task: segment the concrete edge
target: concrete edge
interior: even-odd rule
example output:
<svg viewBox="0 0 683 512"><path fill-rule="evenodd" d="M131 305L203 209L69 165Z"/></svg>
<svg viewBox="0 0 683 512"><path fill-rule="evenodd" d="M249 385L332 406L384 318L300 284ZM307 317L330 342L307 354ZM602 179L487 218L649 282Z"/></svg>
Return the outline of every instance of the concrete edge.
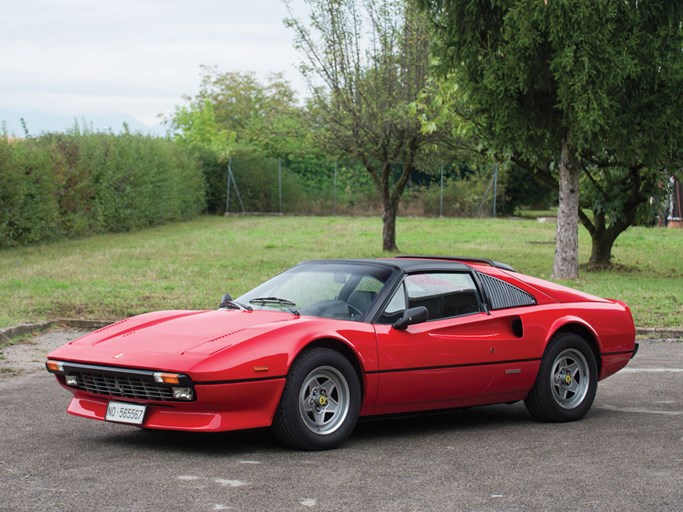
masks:
<svg viewBox="0 0 683 512"><path fill-rule="evenodd" d="M80 319L56 319L56 320L34 323L21 324L5 328L0 330L0 344L7 342L19 337L35 333L43 332L55 326L85 330L95 330L110 324L115 321L86 320Z"/></svg>
<svg viewBox="0 0 683 512"><path fill-rule="evenodd" d="M16 326L0 329L0 343L11 341L12 339L37 332L43 332L55 326L60 326L85 330L95 330L103 327L115 322L115 321L73 319L58 319L49 321L37 323L20 324ZM637 337L644 339L683 339L683 329L669 328L636 328Z"/></svg>
<svg viewBox="0 0 683 512"><path fill-rule="evenodd" d="M683 339L683 329L669 328L660 328L657 327L653 328L636 328L637 337L641 337L647 339L657 339L666 338L679 339Z"/></svg>

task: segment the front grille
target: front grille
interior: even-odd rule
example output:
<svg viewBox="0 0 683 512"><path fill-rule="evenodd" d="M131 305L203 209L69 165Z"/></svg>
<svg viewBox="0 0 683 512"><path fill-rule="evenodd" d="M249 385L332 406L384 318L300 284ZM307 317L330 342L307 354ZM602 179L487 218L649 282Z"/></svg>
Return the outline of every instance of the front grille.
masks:
<svg viewBox="0 0 683 512"><path fill-rule="evenodd" d="M59 370L48 370L57 374L68 387L82 390L94 394L117 398L151 401L179 401L186 402L188 398L184 399L173 398L173 385L158 382L155 378L156 371L129 368L113 367L61 361ZM182 374L175 374L178 378L177 387L194 389L193 383L189 376Z"/></svg>
<svg viewBox="0 0 683 512"><path fill-rule="evenodd" d="M172 391L170 387L147 381L137 377L107 375L103 374L82 372L77 374L78 380L77 388L83 389L91 393L120 398L166 401L174 401Z"/></svg>

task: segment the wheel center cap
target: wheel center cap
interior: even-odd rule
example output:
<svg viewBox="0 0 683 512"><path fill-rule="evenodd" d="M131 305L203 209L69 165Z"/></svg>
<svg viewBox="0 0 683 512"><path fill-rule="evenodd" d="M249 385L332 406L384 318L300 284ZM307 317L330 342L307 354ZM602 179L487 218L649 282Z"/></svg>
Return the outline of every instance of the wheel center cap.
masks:
<svg viewBox="0 0 683 512"><path fill-rule="evenodd" d="M571 384L572 378L570 374L566 374L565 377L565 381L567 385Z"/></svg>
<svg viewBox="0 0 683 512"><path fill-rule="evenodd" d="M320 395L318 399L318 404L323 407L327 405L328 401L327 397L323 395Z"/></svg>

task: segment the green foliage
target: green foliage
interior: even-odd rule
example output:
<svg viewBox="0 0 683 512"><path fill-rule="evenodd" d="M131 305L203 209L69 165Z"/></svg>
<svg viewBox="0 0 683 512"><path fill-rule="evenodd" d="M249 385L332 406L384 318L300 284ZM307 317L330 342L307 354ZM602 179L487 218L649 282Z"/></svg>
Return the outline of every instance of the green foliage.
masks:
<svg viewBox="0 0 683 512"><path fill-rule="evenodd" d="M22 244L35 243L40 241L54 239L57 233L58 206L56 185L52 176L49 155L42 151L32 142L27 143L11 142L5 137L0 137L0 211L0 247L9 247Z"/></svg>
<svg viewBox="0 0 683 512"><path fill-rule="evenodd" d="M635 212L644 210L658 182L666 178L661 169L681 168L683 161L683 35L683 5L679 2L645 2L634 0L564 0L544 2L536 0L496 0L488 2L465 0L421 0L436 22L441 68L457 81L470 105L457 112L474 123L484 145L498 154L507 154L548 183L556 181L558 167L566 187L580 169L592 175L584 184L590 195L582 201L593 206L594 220L577 212L593 239L593 246L603 248L593 259L609 264L611 243L638 218ZM577 208L559 208L565 236L576 215ZM558 228L558 255L570 252L563 242ZM568 205L572 194L566 194L562 203ZM565 148L565 159L560 158L561 148ZM629 178L619 181L620 174Z"/></svg>
<svg viewBox="0 0 683 512"><path fill-rule="evenodd" d="M190 218L204 210L204 182L197 162L188 149L168 140L129 134L72 133L68 134L47 134L37 138L11 142L0 138L0 176L6 185L0 192L2 208L0 218L0 247L29 244L64 237L78 237L96 233L130 231L162 223Z"/></svg>
<svg viewBox="0 0 683 512"><path fill-rule="evenodd" d="M210 100L205 98L203 102L197 102L193 107L183 106L177 106L173 120L173 124L176 131L175 136L176 140L182 141L194 147L204 148L214 152L218 157L219 161L224 162L228 160L236 140L236 132L220 128L217 123L214 107Z"/></svg>
<svg viewBox="0 0 683 512"><path fill-rule="evenodd" d="M396 216L411 170L424 147L435 141L439 130L423 131L416 104L417 100L425 101L424 94L429 74L429 57L430 37L427 20L413 0L350 0L344 1L306 0L308 15L305 21L293 16L284 21L296 34L295 44L305 60L300 69L312 83L321 83L325 86L314 89L317 118L322 128L319 138L324 151L342 158L351 157L366 169L381 203L383 224L382 247L388 251L396 251ZM402 165L401 173L395 177L393 171L394 161Z"/></svg>
<svg viewBox="0 0 683 512"><path fill-rule="evenodd" d="M306 212L307 197L296 175L283 168L281 177L282 211L280 207L280 170L277 159L265 157L262 153L247 147L236 151L231 162L231 167L237 183L242 201L247 212ZM232 188L231 193L231 212L241 211L236 193Z"/></svg>
<svg viewBox="0 0 683 512"><path fill-rule="evenodd" d="M263 84L253 73L221 72L216 67L202 66L200 90L194 97L186 97L187 105L177 107L171 121L177 136L195 146L203 146L216 152L222 161L227 161L235 147L244 148L248 146L270 157L284 157L301 153L306 127L301 121L301 110L297 104L296 94L287 80L280 74L271 74Z"/></svg>

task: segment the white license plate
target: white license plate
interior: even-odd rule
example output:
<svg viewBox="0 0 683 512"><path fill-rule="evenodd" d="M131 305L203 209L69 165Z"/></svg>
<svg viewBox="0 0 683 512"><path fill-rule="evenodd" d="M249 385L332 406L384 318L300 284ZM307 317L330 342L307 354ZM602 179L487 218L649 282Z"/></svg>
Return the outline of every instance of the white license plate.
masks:
<svg viewBox="0 0 683 512"><path fill-rule="evenodd" d="M108 405L106 413L105 419L109 421L139 425L143 423L144 417L146 410L146 406L135 404L111 401Z"/></svg>

